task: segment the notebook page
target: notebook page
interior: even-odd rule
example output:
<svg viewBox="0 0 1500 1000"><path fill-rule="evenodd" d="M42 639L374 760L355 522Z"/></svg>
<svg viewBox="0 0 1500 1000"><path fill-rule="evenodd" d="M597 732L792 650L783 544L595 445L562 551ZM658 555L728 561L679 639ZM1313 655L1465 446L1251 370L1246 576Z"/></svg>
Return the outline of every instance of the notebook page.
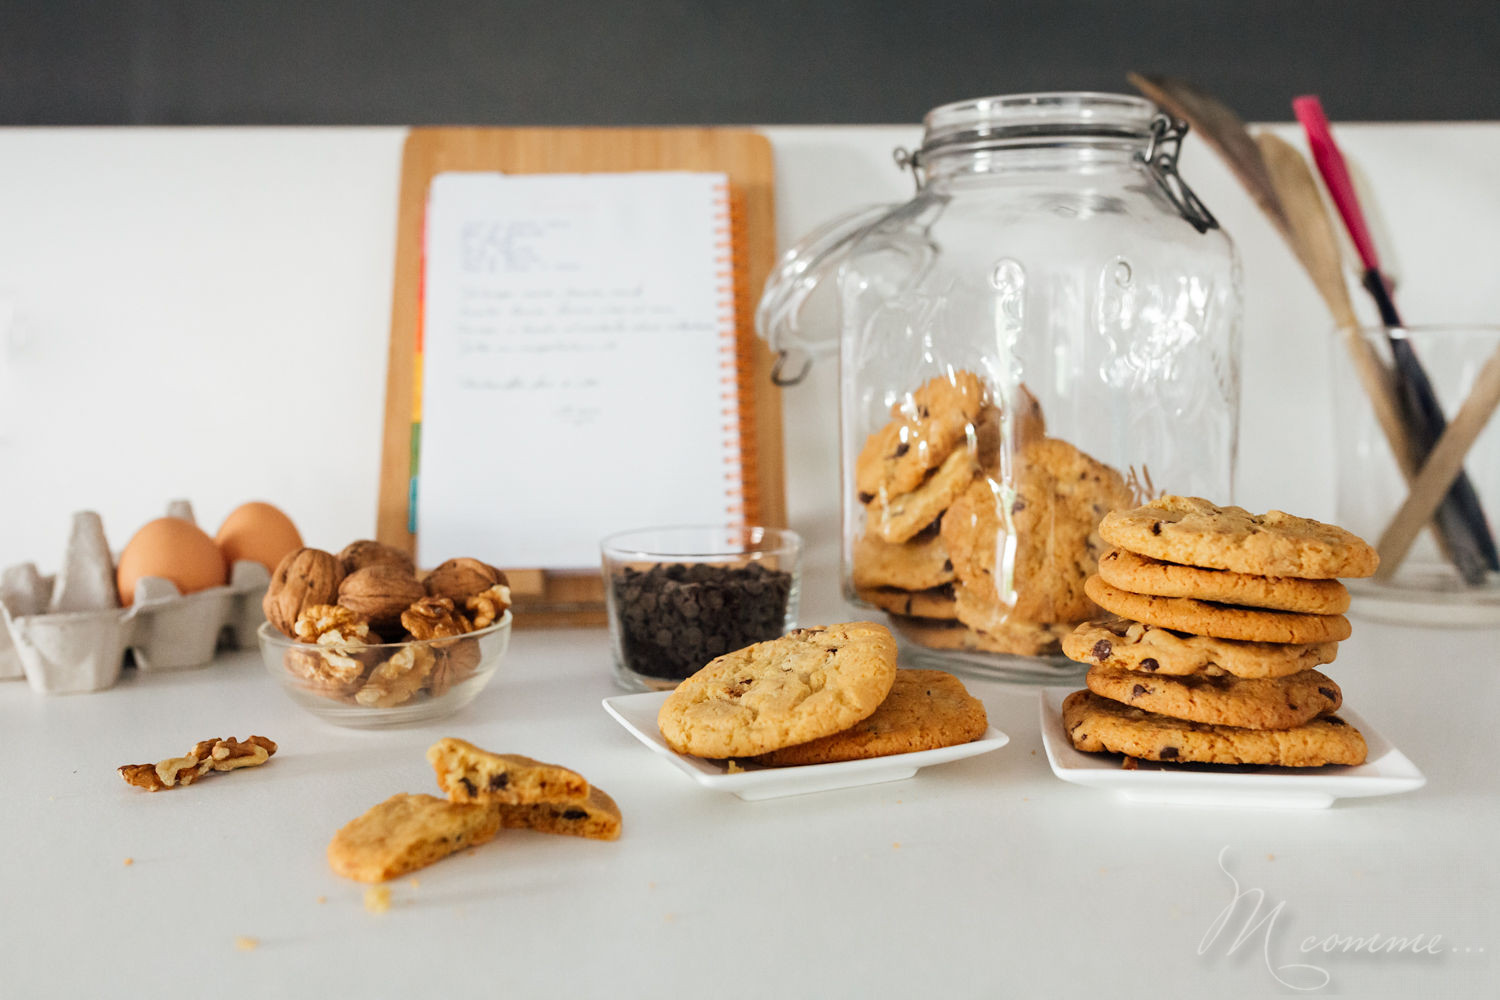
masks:
<svg viewBox="0 0 1500 1000"><path fill-rule="evenodd" d="M511 567L592 568L599 564L598 541L617 530L672 523L727 523L740 486L733 367L733 303L728 278L726 178L722 174L648 173L572 175L438 174L431 184L426 219L420 447L415 494L419 563L428 567L464 554Z"/></svg>

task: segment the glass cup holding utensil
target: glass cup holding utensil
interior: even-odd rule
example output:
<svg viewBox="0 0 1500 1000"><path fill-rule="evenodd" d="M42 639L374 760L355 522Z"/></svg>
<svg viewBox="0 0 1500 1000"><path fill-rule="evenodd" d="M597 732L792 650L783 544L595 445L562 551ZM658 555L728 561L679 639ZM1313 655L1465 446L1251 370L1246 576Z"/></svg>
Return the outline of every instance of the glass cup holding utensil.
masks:
<svg viewBox="0 0 1500 1000"><path fill-rule="evenodd" d="M1337 521L1376 544L1383 562L1376 578L1350 582L1355 614L1393 623L1444 626L1492 626L1500 624L1500 567L1482 556L1476 569L1474 551L1484 552L1500 527L1500 428L1490 419L1500 399L1500 325L1431 325L1396 328L1376 327L1338 332L1341 339L1351 339L1390 370L1395 347L1419 357L1444 416L1445 427L1430 447L1400 441L1400 403L1394 408L1398 422L1393 433L1389 412L1384 422L1367 386L1340 357L1334 361ZM1462 520L1443 522L1443 510L1454 508L1454 485L1466 481L1470 491Z"/></svg>

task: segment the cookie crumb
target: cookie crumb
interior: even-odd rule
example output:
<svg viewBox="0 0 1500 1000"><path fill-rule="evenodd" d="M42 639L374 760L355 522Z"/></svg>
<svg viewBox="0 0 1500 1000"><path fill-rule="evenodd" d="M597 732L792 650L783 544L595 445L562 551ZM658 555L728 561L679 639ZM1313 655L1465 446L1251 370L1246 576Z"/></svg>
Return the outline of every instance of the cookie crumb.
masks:
<svg viewBox="0 0 1500 1000"><path fill-rule="evenodd" d="M327 900L326 896L321 895L316 898L315 902L319 904L326 904Z"/></svg>
<svg viewBox="0 0 1500 1000"><path fill-rule="evenodd" d="M259 944L258 938L247 936L237 936L234 942L236 949L242 951L250 951L256 949Z"/></svg>
<svg viewBox="0 0 1500 1000"><path fill-rule="evenodd" d="M900 841L896 841L892 843L892 849L900 849L902 845Z"/></svg>
<svg viewBox="0 0 1500 1000"><path fill-rule="evenodd" d="M1268 853L1266 856L1267 861L1274 861L1275 857L1274 853Z"/></svg>
<svg viewBox="0 0 1500 1000"><path fill-rule="evenodd" d="M131 866L135 863L133 857L126 857L123 862L123 865L127 867Z"/></svg>
<svg viewBox="0 0 1500 1000"><path fill-rule="evenodd" d="M731 774L744 773L744 769L734 760L730 758L727 762L726 772Z"/></svg>
<svg viewBox="0 0 1500 1000"><path fill-rule="evenodd" d="M371 886L365 890L363 901L364 907L368 912L379 914L387 912L390 908L391 890L384 886Z"/></svg>
<svg viewBox="0 0 1500 1000"><path fill-rule="evenodd" d="M1121 766L1123 770L1135 770L1139 769L1139 759L1128 755L1123 758Z"/></svg>
<svg viewBox="0 0 1500 1000"><path fill-rule="evenodd" d="M419 888L421 883L419 879L415 877L408 879L408 884L413 888Z"/></svg>

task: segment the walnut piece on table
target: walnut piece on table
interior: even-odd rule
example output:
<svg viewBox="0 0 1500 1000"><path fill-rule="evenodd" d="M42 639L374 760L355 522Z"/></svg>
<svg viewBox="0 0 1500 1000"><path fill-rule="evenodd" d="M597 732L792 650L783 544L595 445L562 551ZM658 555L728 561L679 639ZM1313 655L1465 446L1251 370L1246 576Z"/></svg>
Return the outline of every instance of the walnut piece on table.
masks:
<svg viewBox="0 0 1500 1000"><path fill-rule="evenodd" d="M214 771L225 771L262 764L277 751L277 744L268 738L252 735L242 742L231 737L199 741L189 753L181 757L167 759L155 764L123 765L116 769L126 783L153 792L190 784L199 777Z"/></svg>

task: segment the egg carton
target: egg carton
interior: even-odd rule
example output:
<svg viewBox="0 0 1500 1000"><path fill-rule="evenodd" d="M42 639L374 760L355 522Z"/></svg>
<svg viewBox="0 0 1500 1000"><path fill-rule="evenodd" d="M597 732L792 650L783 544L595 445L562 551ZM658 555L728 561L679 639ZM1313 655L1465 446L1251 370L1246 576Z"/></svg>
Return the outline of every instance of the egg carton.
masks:
<svg viewBox="0 0 1500 1000"><path fill-rule="evenodd" d="M145 576L137 582L133 605L121 608L111 557L97 513L75 513L66 558L56 577L41 576L33 562L10 566L0 577L0 679L25 678L36 693L49 694L89 692L107 689L119 679L128 651L138 669L149 671L181 670L208 666L221 644L245 649L256 644L256 630L265 619L261 604L271 576L264 566L252 561L237 561L231 569L229 584L185 595L169 580ZM168 508L169 515L192 520L191 508L179 500Z"/></svg>

